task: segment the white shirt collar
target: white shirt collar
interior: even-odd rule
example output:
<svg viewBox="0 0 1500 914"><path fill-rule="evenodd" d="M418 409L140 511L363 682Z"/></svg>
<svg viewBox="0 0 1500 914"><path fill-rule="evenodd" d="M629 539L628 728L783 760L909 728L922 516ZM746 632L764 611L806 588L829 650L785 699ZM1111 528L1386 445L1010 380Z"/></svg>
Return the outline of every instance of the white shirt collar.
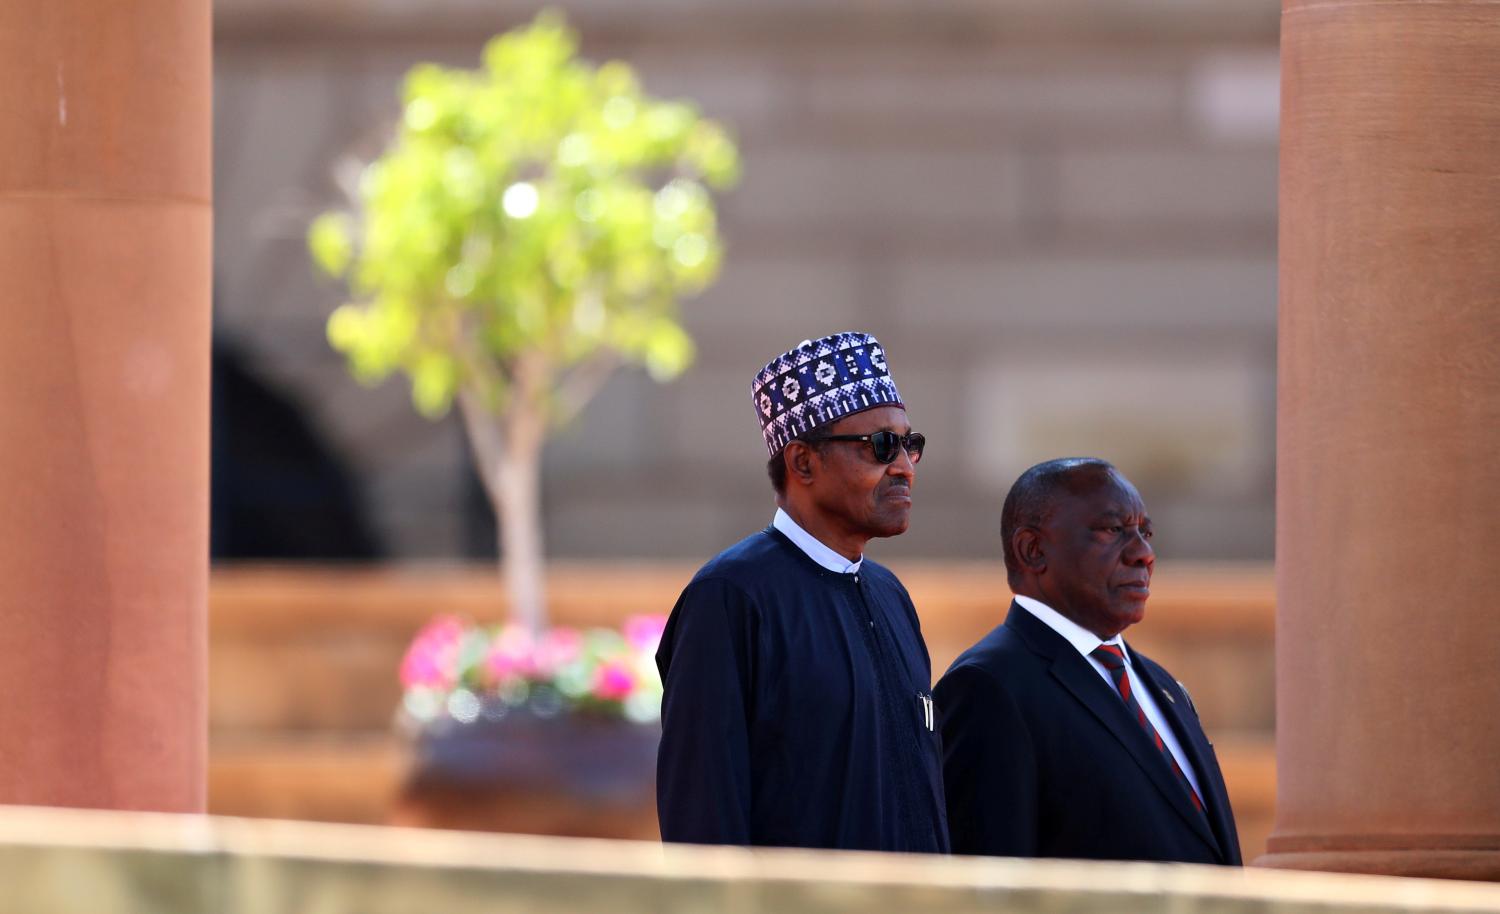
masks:
<svg viewBox="0 0 1500 914"><path fill-rule="evenodd" d="M820 566L832 572L852 574L858 572L862 564L863 558L851 562L845 557L816 539L799 525L782 509L778 507L772 522L773 527L782 533Z"/></svg>
<svg viewBox="0 0 1500 914"><path fill-rule="evenodd" d="M1128 661L1128 653L1121 635L1117 634L1108 640L1102 639L1044 603L1031 597L1015 595L1013 600L1065 639L1082 655L1086 658L1102 644L1118 645Z"/></svg>

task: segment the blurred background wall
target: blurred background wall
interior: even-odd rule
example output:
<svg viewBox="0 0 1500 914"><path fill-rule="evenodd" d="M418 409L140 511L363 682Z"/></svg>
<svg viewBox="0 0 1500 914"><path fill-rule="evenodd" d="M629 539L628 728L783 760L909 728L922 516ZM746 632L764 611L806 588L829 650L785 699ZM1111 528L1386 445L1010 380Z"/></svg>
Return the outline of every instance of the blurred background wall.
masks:
<svg viewBox="0 0 1500 914"><path fill-rule="evenodd" d="M688 376L666 387L625 371L547 451L544 501L549 553L558 558L702 558L766 523L772 509L762 447L747 394L751 376L766 360L806 337L858 327L882 338L916 427L930 436L911 533L876 548L881 559L996 557L999 504L1011 480L1028 465L1054 455L1092 453L1114 460L1139 485L1156 520L1159 552L1169 558L1270 559L1273 539L1277 62L1278 3L1269 0L926 0L920 3L813 0L579 0L558 5L581 32L585 56L633 63L654 95L691 97L738 133L746 179L721 205L729 255L719 284L683 308L700 353ZM217 557L419 558L492 556L495 536L455 418L434 425L416 416L403 381L361 389L325 342L322 323L343 292L313 275L303 239L307 225L382 147L397 116L400 76L422 59L473 67L486 38L531 19L538 7L510 0L217 0L215 7L216 438L214 543Z"/></svg>

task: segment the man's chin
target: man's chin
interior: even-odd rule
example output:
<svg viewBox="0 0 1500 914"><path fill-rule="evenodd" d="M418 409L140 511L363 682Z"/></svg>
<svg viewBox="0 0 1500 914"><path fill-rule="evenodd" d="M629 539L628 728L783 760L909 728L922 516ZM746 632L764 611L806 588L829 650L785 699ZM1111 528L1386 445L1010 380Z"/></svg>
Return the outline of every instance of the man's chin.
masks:
<svg viewBox="0 0 1500 914"><path fill-rule="evenodd" d="M876 525L876 529L872 534L872 538L887 538L897 536L906 532L909 527L909 513L904 512L899 518L890 518Z"/></svg>
<svg viewBox="0 0 1500 914"><path fill-rule="evenodd" d="M1144 597L1137 601L1126 601L1114 608L1111 614L1114 620L1118 624L1121 631L1144 620L1146 605L1146 601Z"/></svg>

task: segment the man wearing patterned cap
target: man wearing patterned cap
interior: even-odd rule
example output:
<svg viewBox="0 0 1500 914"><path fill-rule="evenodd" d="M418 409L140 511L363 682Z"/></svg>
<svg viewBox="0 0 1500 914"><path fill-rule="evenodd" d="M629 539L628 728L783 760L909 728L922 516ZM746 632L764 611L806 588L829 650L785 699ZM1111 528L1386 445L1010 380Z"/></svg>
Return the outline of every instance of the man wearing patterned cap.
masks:
<svg viewBox="0 0 1500 914"><path fill-rule="evenodd" d="M908 528L912 483L926 441L913 433L879 342L865 333L843 333L804 343L769 363L752 384L752 398L770 456L768 467L778 506L771 525L718 555L700 570L677 600L656 657L665 688L658 768L658 813L664 841L920 852L948 851L939 739L930 691L930 663L912 601L893 573L863 556L869 539L899 535Z"/></svg>

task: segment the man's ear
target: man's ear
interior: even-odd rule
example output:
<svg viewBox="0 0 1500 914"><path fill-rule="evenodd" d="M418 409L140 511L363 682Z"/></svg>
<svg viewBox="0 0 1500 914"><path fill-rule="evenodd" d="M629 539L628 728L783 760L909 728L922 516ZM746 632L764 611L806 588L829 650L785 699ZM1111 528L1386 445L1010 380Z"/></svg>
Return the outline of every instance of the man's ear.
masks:
<svg viewBox="0 0 1500 914"><path fill-rule="evenodd" d="M1021 526L1014 531L1012 539L1012 547L1022 567L1033 574L1040 574L1046 570L1046 558L1043 540L1039 531L1035 527Z"/></svg>
<svg viewBox="0 0 1500 914"><path fill-rule="evenodd" d="M816 474L817 451L805 442L794 440L786 446L783 459L787 462L788 479L805 486L811 484Z"/></svg>

